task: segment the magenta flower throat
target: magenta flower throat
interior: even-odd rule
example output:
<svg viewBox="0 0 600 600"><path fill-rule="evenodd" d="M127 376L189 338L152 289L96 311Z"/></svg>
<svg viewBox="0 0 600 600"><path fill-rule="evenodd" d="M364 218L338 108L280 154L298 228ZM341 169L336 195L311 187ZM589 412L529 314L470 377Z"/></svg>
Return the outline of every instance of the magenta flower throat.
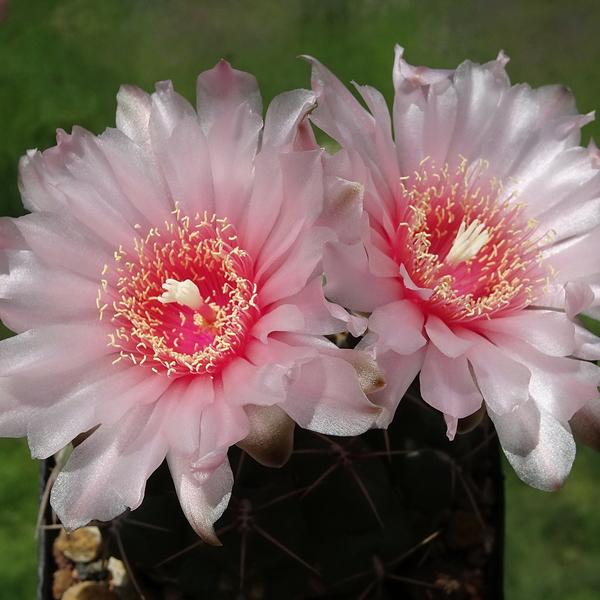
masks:
<svg viewBox="0 0 600 600"><path fill-rule="evenodd" d="M109 319L117 327L109 343L120 350L120 357L136 364L149 366L157 373L164 372L171 377L193 374L215 374L243 349L252 327L260 313L257 303L257 287L253 280L253 264L247 253L237 245L236 229L224 219L197 215L194 219L181 217L161 231L157 228L141 241L136 240L135 256L131 257L123 248L115 253L115 266L107 266L98 303L103 321Z"/></svg>

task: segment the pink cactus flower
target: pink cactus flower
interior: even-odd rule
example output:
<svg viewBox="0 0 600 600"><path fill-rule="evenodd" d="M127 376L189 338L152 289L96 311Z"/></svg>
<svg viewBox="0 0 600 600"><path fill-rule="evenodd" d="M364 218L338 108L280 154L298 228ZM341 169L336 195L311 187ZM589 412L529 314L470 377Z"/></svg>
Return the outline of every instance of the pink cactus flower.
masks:
<svg viewBox="0 0 600 600"><path fill-rule="evenodd" d="M1 343L0 435L28 437L33 457L49 457L84 432L90 433L74 450L53 488L51 502L65 526L73 530L93 519L108 520L141 503L147 478L166 457L185 515L200 536L218 544L213 525L227 505L233 480L227 457L228 447L237 443L264 464L281 465L290 455L294 423L326 434L355 435L371 427L380 411L363 393L383 385L372 360L353 350L339 350L323 336L350 328L360 334L367 322L326 301L322 289L322 249L324 242L342 239L357 228L361 213L360 188L330 172L336 163L317 147L305 117L314 104L314 93L302 90L282 94L270 105L263 130L261 101L254 77L222 63L198 77L198 113L164 81L152 95L127 85L118 94L117 127L97 136L77 127L71 135L58 131L57 146L44 152L29 151L19 166L22 195L30 215L0 222L2 261L0 314L5 325L20 334Z"/></svg>
<svg viewBox="0 0 600 600"><path fill-rule="evenodd" d="M560 85L532 89L526 85L509 85L504 54L482 66L467 61L452 71L409 66L402 58L402 49L397 47L393 75L395 93L392 118L382 95L371 87L356 86L368 110L321 64L311 59L318 107L310 117L348 152L354 179L365 186L362 243L329 242L325 252L326 296L349 309L369 313L369 331L358 347L378 361L388 385L369 397L384 408L377 425L386 427L409 384L419 373L422 398L445 415L449 437L487 412L494 423L505 453L521 479L546 491L561 486L570 470L576 449L568 422L577 410L598 398L599 368L590 361L600 358L600 341L581 326L576 315L597 306L600 295L600 156L595 147L579 148L580 128L594 117L578 114L571 93ZM586 408L581 417L594 413Z"/></svg>

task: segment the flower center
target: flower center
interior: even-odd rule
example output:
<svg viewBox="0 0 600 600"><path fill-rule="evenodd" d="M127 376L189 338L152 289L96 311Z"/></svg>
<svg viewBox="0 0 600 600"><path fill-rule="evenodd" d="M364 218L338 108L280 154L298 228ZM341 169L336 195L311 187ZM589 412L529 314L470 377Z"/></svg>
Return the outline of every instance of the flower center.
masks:
<svg viewBox="0 0 600 600"><path fill-rule="evenodd" d="M487 164L482 161L474 167L468 167L465 159L455 173L451 173L447 165L441 170L428 158L422 162L420 171L403 179L401 205L406 207L399 217L399 224L393 236L387 236L395 259L401 267L401 272L410 279L407 294L415 294L415 300L428 305L428 309L447 321L468 321L482 317L488 318L497 311L521 309L535 301L548 283L551 268L541 265L541 251L549 239L539 235L535 221L525 222L522 213L525 206L516 202L514 196L502 199L503 184L486 176Z"/></svg>
<svg viewBox="0 0 600 600"><path fill-rule="evenodd" d="M243 349L250 330L259 315L256 286L253 282L252 261L246 252L236 245L237 237L234 227L224 219L199 215L193 220L176 212L176 222L165 224L164 230L152 229L145 239L134 239L135 251L131 255L122 249L115 253L115 265L105 267L103 284L98 303L102 318L109 318L116 327L109 344L119 349L121 358L152 367L156 372L164 372L173 377L189 374L216 374Z"/></svg>

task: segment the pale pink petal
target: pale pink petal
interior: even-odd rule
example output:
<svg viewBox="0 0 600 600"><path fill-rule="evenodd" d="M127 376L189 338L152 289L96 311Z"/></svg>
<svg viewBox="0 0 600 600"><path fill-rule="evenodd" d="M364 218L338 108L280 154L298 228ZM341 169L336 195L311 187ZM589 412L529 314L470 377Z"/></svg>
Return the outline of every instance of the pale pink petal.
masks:
<svg viewBox="0 0 600 600"><path fill-rule="evenodd" d="M189 213L193 213L192 207L199 197L206 201L210 209L213 196L211 165L205 137L197 122L197 116L190 104L178 94L174 93L170 81L157 84L156 93L151 96L132 86L123 86L118 95L117 126L139 145L138 152L143 157L139 163L133 164L131 158L136 156L135 149L126 148L129 152L120 160L111 161L124 189L133 203L143 201L146 212L154 216L154 224L170 220L176 202ZM125 144L121 143L108 154L109 160ZM126 161L129 163L126 170L118 166Z"/></svg>
<svg viewBox="0 0 600 600"><path fill-rule="evenodd" d="M94 396L93 386L102 386L101 382L106 376L121 372L126 365L113 365L113 360L111 356L94 358L90 362L76 363L72 368L68 363L55 370L42 369L43 375L36 376L35 368L31 371L24 370L9 376L0 377L0 435L15 437L26 435L31 424L36 421L35 430L40 434L36 440L30 440L32 452L41 456L49 456L71 441L73 437L98 423L98 419L93 419L85 406L82 414L69 415L67 434L62 432L63 421L59 421L60 427L49 427L48 411L53 411L55 405L64 400L68 400L82 390L87 388L92 390L91 398L101 402L103 397ZM124 379L124 389L134 386L136 382ZM134 379L144 375L129 369L129 373ZM54 444L51 448L46 442Z"/></svg>
<svg viewBox="0 0 600 600"><path fill-rule="evenodd" d="M575 329L576 349L573 353L574 357L585 360L600 360L600 340L597 336L593 334L585 327L575 323Z"/></svg>
<svg viewBox="0 0 600 600"><path fill-rule="evenodd" d="M274 331L303 331L305 322L303 312L296 306L287 303L282 304L270 311L259 320L252 329L252 335L264 343L267 343L267 336Z"/></svg>
<svg viewBox="0 0 600 600"><path fill-rule="evenodd" d="M170 451L167 456L168 462L179 500L185 515L194 530L201 538L214 545L221 545L216 535L213 525L216 520L220 518L228 505L233 484L233 476L226 453L218 455L207 461L200 466L192 467L190 457Z"/></svg>
<svg viewBox="0 0 600 600"><path fill-rule="evenodd" d="M215 195L215 210L225 217L241 224L242 220L242 201L249 197L252 191L253 173L253 161L257 149L258 137L262 124L262 120L259 115L250 112L247 106L243 105L237 109L236 114L224 117L212 127L207 137L210 152ZM236 177L232 180L231 175L232 170L236 172Z"/></svg>
<svg viewBox="0 0 600 600"><path fill-rule="evenodd" d="M70 271L93 281L97 284L98 274L102 273L104 267L113 257L113 249L107 245L90 230L83 227L68 214L60 215L49 213L33 213L14 221L30 249L39 256L43 257L44 263ZM73 262L72 257L76 252L78 260Z"/></svg>
<svg viewBox="0 0 600 600"><path fill-rule="evenodd" d="M150 144L155 144L159 139L163 139L169 136L182 119L188 116L195 116L195 112L191 104L182 96L173 90L173 86L171 81L162 81L155 84L155 93L151 95L152 104L149 119Z"/></svg>
<svg viewBox="0 0 600 600"><path fill-rule="evenodd" d="M369 329L373 332L378 334L377 346L388 348L399 354L409 355L425 345L427 341L423 334L424 315L414 303L408 300L399 300L399 301L383 305L375 309L369 319Z"/></svg>
<svg viewBox="0 0 600 600"><path fill-rule="evenodd" d="M285 297L293 295L302 290L313 274L322 257L324 244L335 237L333 231L328 228L314 226L302 237L302 241L296 245L290 255L280 267L270 275L261 290L261 298L267 305L278 301Z"/></svg>
<svg viewBox="0 0 600 600"><path fill-rule="evenodd" d="M565 316L572 320L576 315L583 312L591 306L595 300L595 295L590 286L582 281L569 281L564 285L565 293Z"/></svg>
<svg viewBox="0 0 600 600"><path fill-rule="evenodd" d="M59 205L57 201L35 208L61 212L67 211L114 247L131 245L130 241L135 235L135 224L149 224L144 214L135 208L124 194L114 173L95 136L80 128L74 127L71 136L61 131L57 137L57 146L42 153L38 162L39 177L44 187L59 189L63 197ZM22 163L21 180L28 180L27 171L33 167L32 161ZM59 172L53 168L55 163L60 161L65 165Z"/></svg>
<svg viewBox="0 0 600 600"><path fill-rule="evenodd" d="M332 209L339 204L339 194L334 193L329 182L330 178L340 179L344 182L352 182L349 189L345 183L340 184L351 193L352 204L356 203L358 193L362 190L361 197L364 207L375 222L389 226L391 222L389 216L380 203L377 196L377 190L370 173L359 154L355 151L343 148L325 160L325 176L324 183L326 191L324 215L320 216L319 223L323 219L332 214ZM347 216L350 220L347 227L340 227L336 223L336 230L339 236L339 240L345 243L354 243L358 241L356 229L367 215L363 213L354 215L355 206L347 206ZM336 211L336 217L340 211ZM348 194L344 194L345 199Z"/></svg>
<svg viewBox="0 0 600 600"><path fill-rule="evenodd" d="M543 255L545 260L557 271L555 275L556 282L560 284L596 273L593 261L589 260L590 256L600 255L600 227L595 227L590 231L586 230L581 234L553 244L544 250Z"/></svg>
<svg viewBox="0 0 600 600"><path fill-rule="evenodd" d="M266 344L258 341L249 343L246 349L247 360L242 358L238 358L230 363L223 371L222 376L224 394L232 405L242 406L247 404L264 405L269 405L281 402L285 398L290 378L295 376L300 364L314 358L318 353L318 348L306 346L295 346L270 336Z"/></svg>
<svg viewBox="0 0 600 600"><path fill-rule="evenodd" d="M537 98L540 103L539 118L541 123L560 116L569 114L574 115L578 113L574 96L566 86L559 84L541 86L537 91Z"/></svg>
<svg viewBox="0 0 600 600"><path fill-rule="evenodd" d="M352 366L342 359L338 359L331 356L319 356L300 365L297 378L288 389L286 399L278 405L295 421L301 426L324 434L349 436L361 434L372 426L381 410L369 402L361 389Z"/></svg>
<svg viewBox="0 0 600 600"><path fill-rule="evenodd" d="M521 406L516 407L513 411L500 415L488 408L488 413L494 424L505 454L518 476L526 483L533 487L547 491L553 491L562 487L570 471L576 452L575 443L568 424L557 420L530 400Z"/></svg>
<svg viewBox="0 0 600 600"><path fill-rule="evenodd" d="M85 525L92 519L107 521L111 520L123 512L128 507L110 483L114 467L119 463L122 452L131 439L135 439L140 423L144 423L150 409L145 407L142 411L131 411L126 418L111 426L100 427L74 450L53 486L51 494L51 505L68 531Z"/></svg>
<svg viewBox="0 0 600 600"><path fill-rule="evenodd" d="M242 358L235 358L222 373L223 390L230 403L242 406L249 404L260 405L272 405L278 403L285 397L286 389L286 377L291 367L286 365L266 363L258 367Z"/></svg>
<svg viewBox="0 0 600 600"><path fill-rule="evenodd" d="M169 388L158 401L150 405L140 406L133 410L145 411L145 419L139 419L135 434L128 439L124 438L127 443L123 448L120 454L119 459L115 464L107 481L119 495L125 504L132 509L137 508L143 500L146 482L149 476L155 471L165 458L169 449L169 445L163 433L165 422L175 407L173 405L177 400L176 394Z"/></svg>
<svg viewBox="0 0 600 600"><path fill-rule="evenodd" d="M108 346L108 334L111 330L108 326L93 322L89 324L64 324L29 330L16 336L3 340L0 344L0 376L5 377L16 374L23 374L29 377L43 377L61 371L66 371L113 353L115 349Z"/></svg>
<svg viewBox="0 0 600 600"><path fill-rule="evenodd" d="M58 147L46 150L43 154L36 150L28 150L25 156L21 157L19 164L19 187L24 207L31 212L42 211L63 212L66 207L65 193L53 185L47 185L48 180L52 181L58 178L68 176L68 171L64 161L64 154ZM57 139L63 139L68 135L62 130L57 130Z"/></svg>
<svg viewBox="0 0 600 600"><path fill-rule="evenodd" d="M207 141L194 115L185 114L174 126L169 135L153 141L153 160L158 166L153 169L161 174L158 184L165 199L164 204L169 213L161 218L156 216L153 223L159 224L167 220L171 222L173 211L177 208L185 215L192 215L198 212L200 199L203 211L212 214L215 210L214 198L215 194L211 165L211 159ZM146 198L143 202L148 203Z"/></svg>
<svg viewBox="0 0 600 600"><path fill-rule="evenodd" d="M77 387L72 389L42 410L32 411L28 421L27 434L32 456L36 458L47 458L67 445L78 435L91 429L99 423L96 414L96 409L111 394L122 395L139 383L143 376L138 370L126 365L112 365L111 361L96 361L93 367L88 366L89 374L81 373ZM62 427L49 427L49 423L60 423Z"/></svg>
<svg viewBox="0 0 600 600"><path fill-rule="evenodd" d="M415 86L422 86L431 85L448 78L453 74L452 70L433 69L423 66L415 67L407 63L403 58L404 48L396 43L394 48L395 58L392 74L393 82L396 90L406 81Z"/></svg>
<svg viewBox="0 0 600 600"><path fill-rule="evenodd" d="M379 167L382 172L382 181L373 180L382 198L386 198L388 193L397 194L399 186L401 173L395 155L395 147L391 133L391 120L385 98L379 91L369 86L355 86L362 97L375 120L374 126L375 144L379 158ZM392 200L389 206L393 206Z"/></svg>
<svg viewBox="0 0 600 600"><path fill-rule="evenodd" d="M280 149L267 147L257 154L254 160L255 171L252 191L246 204L244 217L241 221L242 227L238 234L245 249L254 257L258 257L264 244L277 220L283 196L283 180L279 162Z"/></svg>
<svg viewBox="0 0 600 600"><path fill-rule="evenodd" d="M422 347L414 353L407 355L400 355L390 350L377 355L377 364L381 372L386 385L383 390L369 394L369 400L383 409L377 420L375 426L385 429L391 422L397 407L410 385L416 377L423 365L426 347Z"/></svg>
<svg viewBox="0 0 600 600"><path fill-rule="evenodd" d="M31 327L41 327L48 326L68 320L89 322L98 320L100 312L96 302L101 285L66 270L59 271L49 268L39 261L38 257L29 251L9 251L5 252L6 269L8 273L0 274L0 314L6 326L17 332L21 332Z"/></svg>
<svg viewBox="0 0 600 600"><path fill-rule="evenodd" d="M477 342L473 339L466 339L464 336L464 329L460 328L451 328L438 317L434 315L428 315L425 329L430 340L435 345L437 349L450 358L456 358L462 355ZM463 337L459 334L463 332Z"/></svg>
<svg viewBox="0 0 600 600"><path fill-rule="evenodd" d="M144 146L130 139L118 130L108 130L97 138L98 145L111 169L121 191L131 204L143 215L144 219L138 220L138 224L147 228L153 224L168 220L173 210L173 203L164 182L162 170L158 165L158 158Z"/></svg>
<svg viewBox="0 0 600 600"><path fill-rule="evenodd" d="M600 220L600 179L597 168L590 166L586 149L572 149L547 164L533 176L529 177L527 186L522 184L518 186L519 199L528 201L526 216L540 222L544 229L552 232L554 243L592 229ZM545 198L544 202L537 206L534 199ZM536 160L543 161L543 157L536 157Z"/></svg>
<svg viewBox="0 0 600 600"><path fill-rule="evenodd" d="M488 332L497 332L518 338L526 342L541 352L553 356L565 356L571 354L575 349L574 325L564 313L549 311L527 309L503 318L499 316L493 319L482 321L477 327L484 335Z"/></svg>
<svg viewBox="0 0 600 600"><path fill-rule="evenodd" d="M496 334L494 338L505 350L506 354L519 363L531 373L529 392L538 405L554 417L561 421L568 421L576 411L580 408L591 398L597 396L597 387L600 382L600 368L592 363L565 357L548 356L529 345L513 337Z"/></svg>
<svg viewBox="0 0 600 600"><path fill-rule="evenodd" d="M593 299L586 291L586 301L581 303L580 306L590 302L589 306L588 306L580 312L586 315L597 320L600 319L600 273L594 273L583 277L576 281L577 284L581 283L587 287L591 292Z"/></svg>
<svg viewBox="0 0 600 600"><path fill-rule="evenodd" d="M350 313L340 306L331 302L327 302L326 306L331 315L338 321L341 321L345 323L345 327L351 335L358 337L365 333L368 325L368 320L360 315Z"/></svg>
<svg viewBox="0 0 600 600"><path fill-rule="evenodd" d="M134 141L142 143L149 141L149 123L152 106L152 101L150 95L139 88L131 85L122 85L117 94L117 101L116 122L117 128Z"/></svg>
<svg viewBox="0 0 600 600"><path fill-rule="evenodd" d="M260 115L262 111L262 103L256 80L253 75L233 69L226 61L221 60L213 69L206 71L199 75L196 88L197 100L197 112L204 131L208 133L216 122L231 115L240 105L247 104L251 111Z"/></svg>
<svg viewBox="0 0 600 600"><path fill-rule="evenodd" d="M374 223L370 226L370 217L365 213L361 222L361 237L369 258L369 268L372 274L382 278L397 278L402 269L394 259L390 255L390 248L388 235L390 224L387 225L388 229L385 229L385 224Z"/></svg>
<svg viewBox="0 0 600 600"><path fill-rule="evenodd" d="M325 245L323 260L324 268L327 278L325 293L330 300L353 310L371 312L379 305L393 302L402 297L402 290L400 282L397 278L383 278L374 276L370 270L367 256L364 248L361 244L349 245L331 242Z"/></svg>
<svg viewBox="0 0 600 600"><path fill-rule="evenodd" d="M430 343L427 348L419 379L420 383L421 395L426 402L443 413L455 418L463 418L475 412L482 404L482 394L475 383L469 363L465 357L450 358L444 354L434 345Z"/></svg>
<svg viewBox="0 0 600 600"><path fill-rule="evenodd" d="M271 275L276 268L280 266L285 253L296 244L305 227L313 224L318 216L322 207L323 190L321 150L307 152L280 154L277 159L280 164L281 174L281 197L275 196L281 204L268 203L264 197L260 199L253 196L253 207L258 210L258 202L262 202L261 215L257 213L252 216L267 229L262 232L263 240L257 260L259 267L256 278L264 278L265 274ZM318 228L324 232L332 232L326 228ZM255 221L253 227L258 228ZM264 236L268 231L268 238Z"/></svg>
<svg viewBox="0 0 600 600"><path fill-rule="evenodd" d="M345 243L351 243L358 242L360 238L360 225L362 213L362 203L364 188L362 184L344 179L338 176L325 175L323 180L324 190L324 209L316 223L336 230L339 240ZM327 165L331 169L329 161Z"/></svg>
<svg viewBox="0 0 600 600"><path fill-rule="evenodd" d="M295 90L289 92L285 92L275 97L269 106L265 118L264 130L262 140L262 147L272 146L277 147L282 147L293 143L298 133L298 127L300 123L314 106L316 98L313 92L306 90Z"/></svg>
<svg viewBox="0 0 600 600"><path fill-rule="evenodd" d="M156 402L168 388L172 385L173 381L157 373L147 374L132 366L129 370L131 377L131 386L121 393L114 392L102 402L96 406L94 413L97 422L110 425L116 423L131 409L135 407Z"/></svg>
<svg viewBox="0 0 600 600"><path fill-rule="evenodd" d="M311 113L311 120L321 129L345 146L356 148L361 154L364 160L365 155L372 157L377 155L375 144L375 125L373 117L367 112L350 92L329 70L316 60L310 57L304 57L312 64L312 87L317 95L317 108Z"/></svg>
<svg viewBox="0 0 600 600"><path fill-rule="evenodd" d="M243 204L241 200L248 197L252 189L253 171L253 162L258 146L259 135L262 125L260 97L255 79L252 75L232 69L228 63L221 61L215 68L199 75L197 86L197 105L200 124L208 141L215 192L215 205L219 214L236 221L240 214ZM232 172L236 172L236 178L231 177Z"/></svg>
<svg viewBox="0 0 600 600"><path fill-rule="evenodd" d="M206 376L180 378L171 385L172 392L171 411L164 419L162 434L174 452L186 455L190 455L198 451L200 444L200 423L204 409L214 401L214 384L211 378Z"/></svg>
<svg viewBox="0 0 600 600"><path fill-rule="evenodd" d="M280 306L287 306L294 305L303 317L301 326L298 317L294 318L291 311L287 314L290 318L288 325L282 324L279 331L298 331L304 333L311 333L330 334L342 332L349 328L352 334L357 336L362 334L366 328L367 322L365 318L351 315L340 306L327 301L324 296L322 281L322 277L316 277L297 293L282 300ZM257 327L263 327L261 319L254 328L253 333L256 337L260 337L257 333Z"/></svg>
<svg viewBox="0 0 600 600"><path fill-rule="evenodd" d="M198 454L200 461L204 461L225 451L231 446L245 438L250 431L250 423L242 407L236 405L216 390L214 401L203 408L200 425L200 444Z"/></svg>
<svg viewBox="0 0 600 600"><path fill-rule="evenodd" d="M505 353L502 348L480 338L479 342L464 355L472 365L477 385L488 407L500 415L512 410L517 406L527 401L529 394L529 385L531 377L530 370L525 366Z"/></svg>

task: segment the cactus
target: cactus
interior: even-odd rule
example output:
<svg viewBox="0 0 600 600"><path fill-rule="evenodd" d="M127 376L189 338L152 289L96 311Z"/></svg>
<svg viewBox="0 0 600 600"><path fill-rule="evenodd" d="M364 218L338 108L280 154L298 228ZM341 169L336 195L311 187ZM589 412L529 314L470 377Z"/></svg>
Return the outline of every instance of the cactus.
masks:
<svg viewBox="0 0 600 600"><path fill-rule="evenodd" d="M235 447L229 455L236 476L231 502L215 529L224 546L212 547L198 538L183 516L165 464L150 479L142 506L101 527L105 544L104 557L115 556L126 562L132 584L128 592L115 590L123 598L162 598L228 600L292 600L325 599L338 600L453 599L502 598L502 535L503 496L497 440L489 422L450 442L446 439L444 420L418 398L418 390L411 387L388 431L374 430L356 438L335 438L297 429L294 454L282 469L264 468Z"/></svg>

